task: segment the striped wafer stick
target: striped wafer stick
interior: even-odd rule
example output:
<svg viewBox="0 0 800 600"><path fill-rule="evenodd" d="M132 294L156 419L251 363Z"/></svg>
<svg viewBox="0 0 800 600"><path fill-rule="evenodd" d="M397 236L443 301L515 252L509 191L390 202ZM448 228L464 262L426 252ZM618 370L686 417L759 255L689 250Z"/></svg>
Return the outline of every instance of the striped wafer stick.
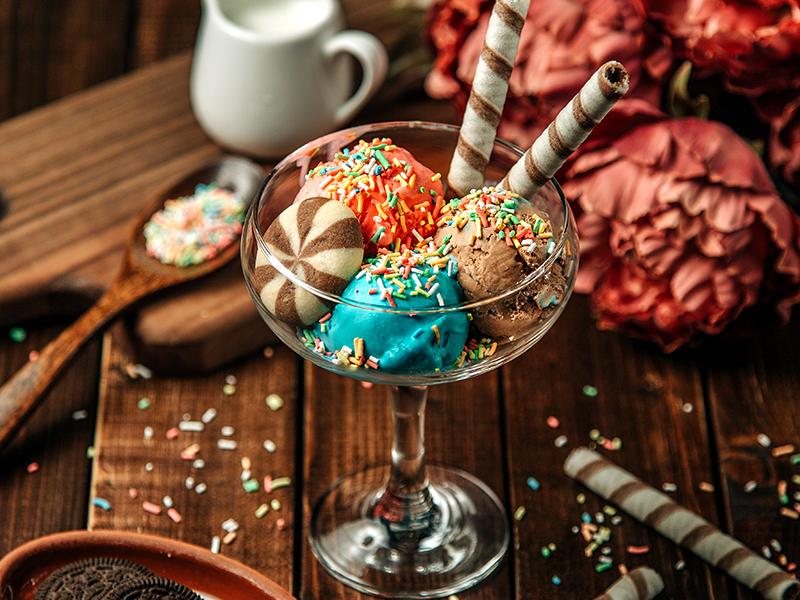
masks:
<svg viewBox="0 0 800 600"><path fill-rule="evenodd" d="M558 170L618 101L629 89L629 76L623 65L615 61L609 61L599 68L567 106L562 109L555 119L513 167L497 187L517 193L530 200L538 191Z"/></svg>
<svg viewBox="0 0 800 600"><path fill-rule="evenodd" d="M643 523L651 527L669 539L689 550L713 566L722 570L739 582L769 600L785 600L796 599L800 593L800 584L778 566L762 557L734 538L722 532L701 517L680 505L661 492L653 488L593 450L580 446L572 451L565 461L564 469L567 474Z"/></svg>
<svg viewBox="0 0 800 600"><path fill-rule="evenodd" d="M450 197L463 196L484 186L484 177L507 95L508 83L516 59L521 31L527 15L530 0L497 0L490 16L483 49L479 59L468 102L463 118L457 146L452 158L448 178Z"/></svg>
<svg viewBox="0 0 800 600"><path fill-rule="evenodd" d="M593 600L651 600L663 590L664 584L660 575L655 571L647 567L639 567L622 576L602 594Z"/></svg>

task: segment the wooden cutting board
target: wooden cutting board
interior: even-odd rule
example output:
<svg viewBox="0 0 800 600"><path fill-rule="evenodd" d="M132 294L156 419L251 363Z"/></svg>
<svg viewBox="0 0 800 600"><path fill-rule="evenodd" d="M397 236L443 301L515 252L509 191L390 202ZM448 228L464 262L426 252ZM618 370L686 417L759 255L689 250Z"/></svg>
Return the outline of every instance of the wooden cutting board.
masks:
<svg viewBox="0 0 800 600"><path fill-rule="evenodd" d="M133 217L152 194L223 150L204 134L194 118L189 101L190 54L183 54L0 124L0 328L19 326L44 317L77 315L90 306L109 285L121 261L124 243ZM237 262L203 280L174 289L141 305L125 319L137 360L160 372L187 373L212 370L275 341L251 302Z"/></svg>

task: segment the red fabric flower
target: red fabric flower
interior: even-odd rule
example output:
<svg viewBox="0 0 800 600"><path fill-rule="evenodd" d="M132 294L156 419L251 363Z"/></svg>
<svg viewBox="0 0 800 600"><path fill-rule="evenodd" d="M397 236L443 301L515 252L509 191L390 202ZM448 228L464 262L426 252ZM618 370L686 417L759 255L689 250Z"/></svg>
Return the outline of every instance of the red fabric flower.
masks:
<svg viewBox="0 0 800 600"><path fill-rule="evenodd" d="M654 340L668 351L702 340L706 335L735 330L751 318L761 320L766 312L786 323L792 305L800 299L800 220L779 197L758 155L735 132L720 123L693 118L671 119L639 101L622 100L568 166L564 192L576 206L581 243L581 268L575 290L589 294L601 328L615 329Z"/></svg>
<svg viewBox="0 0 800 600"><path fill-rule="evenodd" d="M631 88L626 97L643 98L657 105L673 64L672 56L664 40L656 36L649 26L640 0L533 0L522 31L516 64L509 82L509 90L498 132L499 137L512 141L523 147L528 147L601 65L610 59L623 62L631 77ZM433 5L429 14L428 36L436 52L434 67L426 81L426 90L432 97L452 99L460 111L464 109L482 48L493 4L493 0L443 0Z"/></svg>
<svg viewBox="0 0 800 600"><path fill-rule="evenodd" d="M723 74L726 87L731 91L753 98L773 91L800 88L800 0L646 0L648 16L663 22L666 32L672 39L676 54L690 60L698 74L719 73Z"/></svg>
<svg viewBox="0 0 800 600"><path fill-rule="evenodd" d="M796 187L800 192L800 94L784 106L779 116L771 120L771 133L769 143L769 158L771 166L789 184Z"/></svg>

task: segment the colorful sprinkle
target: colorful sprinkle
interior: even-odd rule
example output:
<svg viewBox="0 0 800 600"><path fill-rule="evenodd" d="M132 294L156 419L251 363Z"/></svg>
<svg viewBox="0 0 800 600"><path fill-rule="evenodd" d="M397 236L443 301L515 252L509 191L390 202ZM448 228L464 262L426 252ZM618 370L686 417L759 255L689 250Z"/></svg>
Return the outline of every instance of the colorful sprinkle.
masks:
<svg viewBox="0 0 800 600"><path fill-rule="evenodd" d="M272 393L267 396L265 400L266 404L271 410L276 411L282 407L284 403L283 399L278 394Z"/></svg>
<svg viewBox="0 0 800 600"><path fill-rule="evenodd" d="M176 523L180 523L182 521L182 517L175 508L170 507L167 511L167 515L168 515L170 519Z"/></svg>
<svg viewBox="0 0 800 600"><path fill-rule="evenodd" d="M27 337L27 329L20 327L14 327L9 330L9 337L13 340L17 342L23 342Z"/></svg>
<svg viewBox="0 0 800 600"><path fill-rule="evenodd" d="M215 184L205 185L201 184L196 187L194 195L166 201L163 210L157 212L144 227L147 253L164 263L180 267L185 267L202 263L218 255L220 251L235 241L241 232L246 207L244 201L231 192L220 188Z"/></svg>
<svg viewBox="0 0 800 600"><path fill-rule="evenodd" d="M234 450L238 447L238 443L234 440L226 439L219 439L217 442L217 447L222 450Z"/></svg>
<svg viewBox="0 0 800 600"><path fill-rule="evenodd" d="M161 506L155 504L148 501L143 501L142 506L143 510L151 514L158 515L162 512Z"/></svg>
<svg viewBox="0 0 800 600"><path fill-rule="evenodd" d="M248 479L242 483L243 487L246 492L251 493L256 491L261 487L257 479Z"/></svg>
<svg viewBox="0 0 800 600"><path fill-rule="evenodd" d="M99 497L93 497L91 500L92 505L100 508L106 511L110 510L111 506L110 502L107 499Z"/></svg>

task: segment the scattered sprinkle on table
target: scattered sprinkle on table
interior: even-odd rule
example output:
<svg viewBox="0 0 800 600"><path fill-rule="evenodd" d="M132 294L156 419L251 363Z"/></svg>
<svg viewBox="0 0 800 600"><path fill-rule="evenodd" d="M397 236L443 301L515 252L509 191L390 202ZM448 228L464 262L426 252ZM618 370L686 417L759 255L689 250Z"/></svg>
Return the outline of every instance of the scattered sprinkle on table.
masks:
<svg viewBox="0 0 800 600"><path fill-rule="evenodd" d="M147 397L143 397L138 401L137 406L140 410L145 410L149 408L151 404L151 400Z"/></svg>
<svg viewBox="0 0 800 600"><path fill-rule="evenodd" d="M84 420L88 417L88 413L89 414L87 410L81 409L83 410L77 410L72 413L72 419L76 421L79 421Z"/></svg>
<svg viewBox="0 0 800 600"><path fill-rule="evenodd" d="M553 416L549 416L546 421L547 425L552 428L554 429L558 427L559 427L560 423L558 419L557 418Z"/></svg>
<svg viewBox="0 0 800 600"><path fill-rule="evenodd" d="M38 471L39 469L39 464L36 462L31 462L27 467L27 472L30 473L34 473Z"/></svg>
<svg viewBox="0 0 800 600"><path fill-rule="evenodd" d="M595 386L589 385L588 384L583 386L582 390L583 394L587 396L588 397L596 397L599 393L597 388Z"/></svg>
<svg viewBox="0 0 800 600"><path fill-rule="evenodd" d="M538 490L540 487L540 482L536 479L533 477L528 477L526 481L527 485L533 490Z"/></svg>
<svg viewBox="0 0 800 600"><path fill-rule="evenodd" d="M238 522L234 518L229 518L224 521L221 526L223 530L229 533L238 530L240 526Z"/></svg>
<svg viewBox="0 0 800 600"><path fill-rule="evenodd" d="M180 523L182 521L182 517L175 508L170 507L167 511L167 515L168 515L170 519L176 523Z"/></svg>
<svg viewBox="0 0 800 600"><path fill-rule="evenodd" d="M211 259L237 239L242 229L245 207L243 200L231 192L220 188L214 183L208 185L198 184L193 195L169 200L165 203L164 208L153 215L144 228L147 253L165 264L183 267L199 264Z"/></svg>
<svg viewBox="0 0 800 600"><path fill-rule="evenodd" d="M791 454L795 451L795 446L790 444L779 446L772 449L771 453L773 457L779 457Z"/></svg>
<svg viewBox="0 0 800 600"><path fill-rule="evenodd" d="M219 439L217 442L217 448L224 450L234 450L238 447L238 443L234 440L228 439Z"/></svg>
<svg viewBox="0 0 800 600"><path fill-rule="evenodd" d="M178 430L186 432L200 432L204 430L206 425L201 421L181 421L178 425Z"/></svg>
<svg viewBox="0 0 800 600"><path fill-rule="evenodd" d="M27 337L27 330L22 327L13 327L9 329L9 337L13 340L17 342L23 342Z"/></svg>
<svg viewBox="0 0 800 600"><path fill-rule="evenodd" d="M595 566L595 571L599 573L609 569L611 568L613 563L609 561L599 561Z"/></svg>
<svg viewBox="0 0 800 600"><path fill-rule="evenodd" d="M151 514L157 515L161 514L162 510L160 506L155 504L148 501L143 501L142 506L143 510Z"/></svg>
<svg viewBox="0 0 800 600"><path fill-rule="evenodd" d="M521 521L524 517L526 513L526 510L524 506L519 506L515 511L513 516L516 521Z"/></svg>
<svg viewBox="0 0 800 600"><path fill-rule="evenodd" d="M93 497L91 501L92 504L106 511L110 510L111 506L110 502L107 499L99 497Z"/></svg>
<svg viewBox="0 0 800 600"><path fill-rule="evenodd" d="M757 435L757 440L760 445L766 448L771 446L771 441L770 437L763 433L761 433Z"/></svg>
<svg viewBox="0 0 800 600"><path fill-rule="evenodd" d="M557 448L562 448L566 445L568 441L567 436L563 435L560 436L559 436L555 439L554 443Z"/></svg>
<svg viewBox="0 0 800 600"><path fill-rule="evenodd" d="M291 485L291 479L288 477L282 477L276 478L271 480L271 489L273 490L277 489Z"/></svg>
<svg viewBox="0 0 800 600"><path fill-rule="evenodd" d="M276 411L280 409L283 405L283 400L278 394L272 393L267 396L265 400L266 404L271 410Z"/></svg>

